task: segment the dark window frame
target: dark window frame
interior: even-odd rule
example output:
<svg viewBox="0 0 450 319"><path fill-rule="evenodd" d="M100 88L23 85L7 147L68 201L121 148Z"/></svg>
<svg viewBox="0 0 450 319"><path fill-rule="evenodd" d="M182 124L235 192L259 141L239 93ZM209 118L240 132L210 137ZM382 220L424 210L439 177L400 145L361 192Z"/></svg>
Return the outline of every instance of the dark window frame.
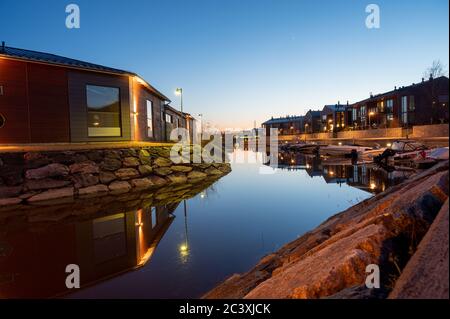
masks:
<svg viewBox="0 0 450 319"><path fill-rule="evenodd" d="M86 106L86 116L87 120L86 124L86 129L87 137L90 138L119 138L123 137L123 131L122 110L122 92L121 87L117 86L105 85L100 85L95 83L87 82L84 85L84 91ZM89 135L89 124L88 117L89 113L88 100L87 87L89 86L93 86L105 88L110 88L117 89L118 91L119 115L119 121L120 135L104 136L93 136Z"/></svg>

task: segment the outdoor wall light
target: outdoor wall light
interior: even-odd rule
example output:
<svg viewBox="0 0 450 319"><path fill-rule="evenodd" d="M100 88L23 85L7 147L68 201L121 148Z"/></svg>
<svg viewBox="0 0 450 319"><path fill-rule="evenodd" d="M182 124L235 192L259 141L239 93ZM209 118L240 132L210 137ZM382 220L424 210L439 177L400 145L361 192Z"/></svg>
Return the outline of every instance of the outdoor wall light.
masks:
<svg viewBox="0 0 450 319"><path fill-rule="evenodd" d="M5 123L6 123L6 119L3 114L0 113L0 128L4 127Z"/></svg>

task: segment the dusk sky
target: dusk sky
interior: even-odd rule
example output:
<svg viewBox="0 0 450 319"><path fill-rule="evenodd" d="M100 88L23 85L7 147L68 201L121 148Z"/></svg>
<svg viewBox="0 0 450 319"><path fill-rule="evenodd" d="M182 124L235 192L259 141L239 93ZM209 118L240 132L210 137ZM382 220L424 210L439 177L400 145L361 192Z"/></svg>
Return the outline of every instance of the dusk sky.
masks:
<svg viewBox="0 0 450 319"><path fill-rule="evenodd" d="M441 60L448 70L449 62L449 0L394 1L366 0L329 1L267 0L101 1L97 0L39 1L0 0L0 38L9 46L47 52L136 72L169 97L175 107L179 107L179 99L174 94L175 87L182 87L184 92L184 110L195 116L202 112L205 120L220 128L249 128L273 116L300 115L311 109L320 109L326 104L354 102L368 97L370 92L378 93L420 81L424 71L435 60ZM377 3L381 10L381 29L366 29L366 4ZM65 7L71 3L79 4L81 12L81 29L67 29Z"/></svg>

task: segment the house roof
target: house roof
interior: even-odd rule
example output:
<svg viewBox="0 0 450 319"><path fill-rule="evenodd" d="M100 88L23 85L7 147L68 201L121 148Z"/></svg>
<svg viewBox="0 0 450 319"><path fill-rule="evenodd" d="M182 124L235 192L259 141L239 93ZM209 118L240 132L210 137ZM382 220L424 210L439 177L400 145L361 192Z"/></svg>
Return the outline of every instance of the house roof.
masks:
<svg viewBox="0 0 450 319"><path fill-rule="evenodd" d="M261 124L266 125L275 124L286 123L296 121L302 121L304 117L305 116L286 116L288 117L273 118Z"/></svg>
<svg viewBox="0 0 450 319"><path fill-rule="evenodd" d="M101 65L83 61L65 57L63 56L47 53L24 49L5 46L0 46L0 57L6 57L34 62L56 65L79 69L99 72L110 73L120 75L135 76L139 77L150 90L157 95L165 100L170 101L165 95L160 92L134 72L113 68Z"/></svg>
<svg viewBox="0 0 450 319"><path fill-rule="evenodd" d="M320 110L312 111L314 110L309 110L306 114L305 116L312 116L312 117L316 116L316 117L321 115L321 111Z"/></svg>
<svg viewBox="0 0 450 319"><path fill-rule="evenodd" d="M429 85L430 81L440 81L447 80L448 82L448 78L446 76L442 76L432 79L424 80L424 81L407 86L402 86L390 91L374 95L368 98L355 103L356 104L366 103L368 102L377 100L384 97L390 96L399 92L400 92L414 88L420 87L425 85Z"/></svg>
<svg viewBox="0 0 450 319"><path fill-rule="evenodd" d="M186 113L180 111L175 108L169 104L166 104L164 107L165 110L169 110L173 112L182 117L186 117L185 116Z"/></svg>
<svg viewBox="0 0 450 319"><path fill-rule="evenodd" d="M337 112L344 111L347 105L338 104L334 104L332 105L325 105L322 111L323 113L328 112Z"/></svg>

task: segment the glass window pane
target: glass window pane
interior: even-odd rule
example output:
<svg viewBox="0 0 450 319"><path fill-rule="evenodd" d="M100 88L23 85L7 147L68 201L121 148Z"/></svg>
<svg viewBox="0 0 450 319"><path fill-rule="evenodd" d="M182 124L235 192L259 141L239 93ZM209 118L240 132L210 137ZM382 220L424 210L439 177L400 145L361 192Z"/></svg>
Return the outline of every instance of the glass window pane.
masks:
<svg viewBox="0 0 450 319"><path fill-rule="evenodd" d="M119 98L120 94L119 88L98 86L92 85L87 85L86 88L88 115L88 136L97 137L121 136L120 102Z"/></svg>
<svg viewBox="0 0 450 319"><path fill-rule="evenodd" d="M146 101L147 111L147 136L149 137L153 137L153 125L152 120L153 106L152 101L148 100Z"/></svg>

